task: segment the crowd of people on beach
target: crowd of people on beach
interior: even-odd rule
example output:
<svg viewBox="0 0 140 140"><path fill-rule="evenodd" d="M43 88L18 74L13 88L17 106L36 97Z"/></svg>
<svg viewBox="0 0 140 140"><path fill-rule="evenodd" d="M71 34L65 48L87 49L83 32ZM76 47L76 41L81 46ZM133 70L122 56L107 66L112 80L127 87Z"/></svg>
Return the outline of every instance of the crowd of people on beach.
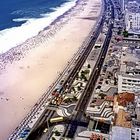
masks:
<svg viewBox="0 0 140 140"><path fill-rule="evenodd" d="M39 32L38 35L31 38L27 40L22 44L15 47L6 52L7 53L0 54L0 71L4 69L5 69L6 65L10 63L13 63L13 61L18 61L23 58L24 58L27 53L32 49L38 46L37 44L41 43L45 41L47 41L55 35L69 20L73 17L77 15L80 11L84 9L84 5L86 5L87 1L87 0L82 1L78 0L76 5L62 15L60 16L49 25L48 27L44 28L44 30Z"/></svg>

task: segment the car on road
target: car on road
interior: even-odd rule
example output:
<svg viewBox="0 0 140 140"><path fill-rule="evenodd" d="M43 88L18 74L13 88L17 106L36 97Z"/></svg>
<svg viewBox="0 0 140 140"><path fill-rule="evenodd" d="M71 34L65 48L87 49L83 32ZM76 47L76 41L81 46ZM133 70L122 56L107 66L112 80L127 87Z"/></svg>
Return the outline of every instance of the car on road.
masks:
<svg viewBox="0 0 140 140"><path fill-rule="evenodd" d="M25 138L27 136L23 134L22 135L21 133L20 138Z"/></svg>
<svg viewBox="0 0 140 140"><path fill-rule="evenodd" d="M48 128L45 128L43 132L46 133L48 130Z"/></svg>

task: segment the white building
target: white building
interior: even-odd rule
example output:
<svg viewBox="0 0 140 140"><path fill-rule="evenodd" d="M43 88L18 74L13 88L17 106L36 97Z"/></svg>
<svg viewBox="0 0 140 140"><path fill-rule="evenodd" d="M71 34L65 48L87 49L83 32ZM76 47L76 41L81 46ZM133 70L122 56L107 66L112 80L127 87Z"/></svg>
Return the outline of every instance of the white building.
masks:
<svg viewBox="0 0 140 140"><path fill-rule="evenodd" d="M140 76L133 75L121 74L122 75L118 75L118 93L125 92L125 91L129 92L133 92L136 93L140 92Z"/></svg>
<svg viewBox="0 0 140 140"><path fill-rule="evenodd" d="M131 140L131 129L130 128L126 128L117 126L113 126L112 129L112 136L111 140Z"/></svg>
<svg viewBox="0 0 140 140"><path fill-rule="evenodd" d="M126 30L131 33L140 34L140 13L134 13L127 11L129 12L126 12L125 20L126 22L125 21L126 25Z"/></svg>
<svg viewBox="0 0 140 140"><path fill-rule="evenodd" d="M125 18L126 30L130 33L140 34L140 4L135 1L133 2L129 2L127 5L127 7L125 11Z"/></svg>
<svg viewBox="0 0 140 140"><path fill-rule="evenodd" d="M140 128L132 128L131 133L131 140L140 140Z"/></svg>

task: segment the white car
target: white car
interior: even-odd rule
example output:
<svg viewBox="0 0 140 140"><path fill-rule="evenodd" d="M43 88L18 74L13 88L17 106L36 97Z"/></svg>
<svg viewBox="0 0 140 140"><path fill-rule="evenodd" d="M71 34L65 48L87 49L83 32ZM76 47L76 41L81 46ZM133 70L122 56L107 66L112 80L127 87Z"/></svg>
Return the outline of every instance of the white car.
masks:
<svg viewBox="0 0 140 140"><path fill-rule="evenodd" d="M48 130L46 127L43 132L46 133Z"/></svg>

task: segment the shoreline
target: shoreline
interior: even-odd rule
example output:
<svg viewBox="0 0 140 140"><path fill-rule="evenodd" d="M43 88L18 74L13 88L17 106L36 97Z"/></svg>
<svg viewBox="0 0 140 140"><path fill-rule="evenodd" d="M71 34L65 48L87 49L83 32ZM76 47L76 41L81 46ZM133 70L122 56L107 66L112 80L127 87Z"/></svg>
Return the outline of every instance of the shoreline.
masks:
<svg viewBox="0 0 140 140"><path fill-rule="evenodd" d="M38 100L49 87L56 79L59 73L64 69L68 62L73 56L81 46L85 39L86 38L96 22L97 18L90 20L84 18L92 16L98 17L100 13L101 9L101 0L89 0L84 2L88 3L82 7L77 8L78 4L69 14L75 14L71 17L63 17L68 22L62 25L51 26L50 30L52 30L55 32L50 32L48 36L48 30L43 30L36 36L27 40L25 44L24 43L25 48L21 46L20 50L16 48L12 53L17 50L15 59L11 55L10 57L11 52L8 52L3 58L7 57L8 61L5 60L5 69L0 70L2 71L0 78L1 89L0 92L0 98L4 98L0 100L0 107L2 115L1 114L2 119L0 121L1 126L0 129L0 139L6 139L21 122L26 116ZM9 62L9 58L14 59ZM95 8L93 12L92 13L92 8ZM58 26L59 30L55 31ZM39 39L40 43L36 43ZM23 51L21 56L21 50ZM3 106L4 110L1 110ZM48 39L49 35L51 37ZM19 60L19 56L21 57Z"/></svg>
<svg viewBox="0 0 140 140"><path fill-rule="evenodd" d="M84 2L80 0L78 0L74 3L76 4L61 15L59 16L46 27L44 27L44 29L38 32L38 34L26 40L22 43L21 44L11 48L7 51L3 53L0 53L0 71L4 69L5 69L5 63L8 63L4 61L6 60L11 62L10 63L12 63L12 61L15 61L13 60L12 60L15 55L20 55L20 54L22 55L26 49L27 51L31 49L30 47L37 44L38 43L42 42L43 37L46 38L46 33L44 32L51 32L51 28L56 25L57 25L57 22L59 26L59 22L64 19L65 21L60 24L61 25L60 29L56 30L56 27L55 30L56 32L54 34L53 33L51 37L58 31L62 28L63 24L66 24L70 19L67 17L64 16L69 16L72 12L76 6L82 6L84 5L79 3L83 2L82 3ZM38 37L40 37L41 34L41 38L39 40ZM32 46L28 46L28 44L30 45ZM86 0L83 1L86 2ZM20 58L19 59L20 61Z"/></svg>
<svg viewBox="0 0 140 140"><path fill-rule="evenodd" d="M4 43L4 47L8 48L9 49L1 50L0 54L5 53L11 49L15 47L19 46L24 43L30 38L32 38L38 35L39 32L44 30L44 28L48 26L55 20L59 17L63 15L70 9L74 7L79 0L71 0L73 1L69 1L62 3L60 3L62 4L58 6L53 9L52 12L40 14L40 17L38 18L23 18L25 17L21 18L13 19L14 20L21 21L27 19L25 23L24 23L19 26L15 26L11 28L2 29L0 32L1 36L1 37L4 39L0 40L1 45L2 44ZM28 32L29 33L31 32L25 28L24 27L26 34L27 32L27 36L26 38L23 34L24 37L21 37L25 39L19 41L17 40L14 44L10 45L5 42L3 41L7 40L11 42L12 41L3 34L5 34L6 32L8 36L12 35L8 32L10 32L10 30L14 36L15 34L17 35L21 33L21 31L25 31L21 29L21 27L26 25L26 23L29 27L31 25L29 24L28 23L34 23L34 21L41 22L42 26L37 30L35 31L37 32L30 33L33 35L28 36ZM36 26L37 26L38 29L38 23L36 24L30 24ZM11 31L13 28L17 28L13 31ZM20 32L16 31L19 30L20 30ZM4 35L4 38L3 37L3 35ZM34 30L33 28L32 30ZM32 21L33 19L33 22ZM45 22L46 21L48 22ZM9 47L10 46L10 49Z"/></svg>

